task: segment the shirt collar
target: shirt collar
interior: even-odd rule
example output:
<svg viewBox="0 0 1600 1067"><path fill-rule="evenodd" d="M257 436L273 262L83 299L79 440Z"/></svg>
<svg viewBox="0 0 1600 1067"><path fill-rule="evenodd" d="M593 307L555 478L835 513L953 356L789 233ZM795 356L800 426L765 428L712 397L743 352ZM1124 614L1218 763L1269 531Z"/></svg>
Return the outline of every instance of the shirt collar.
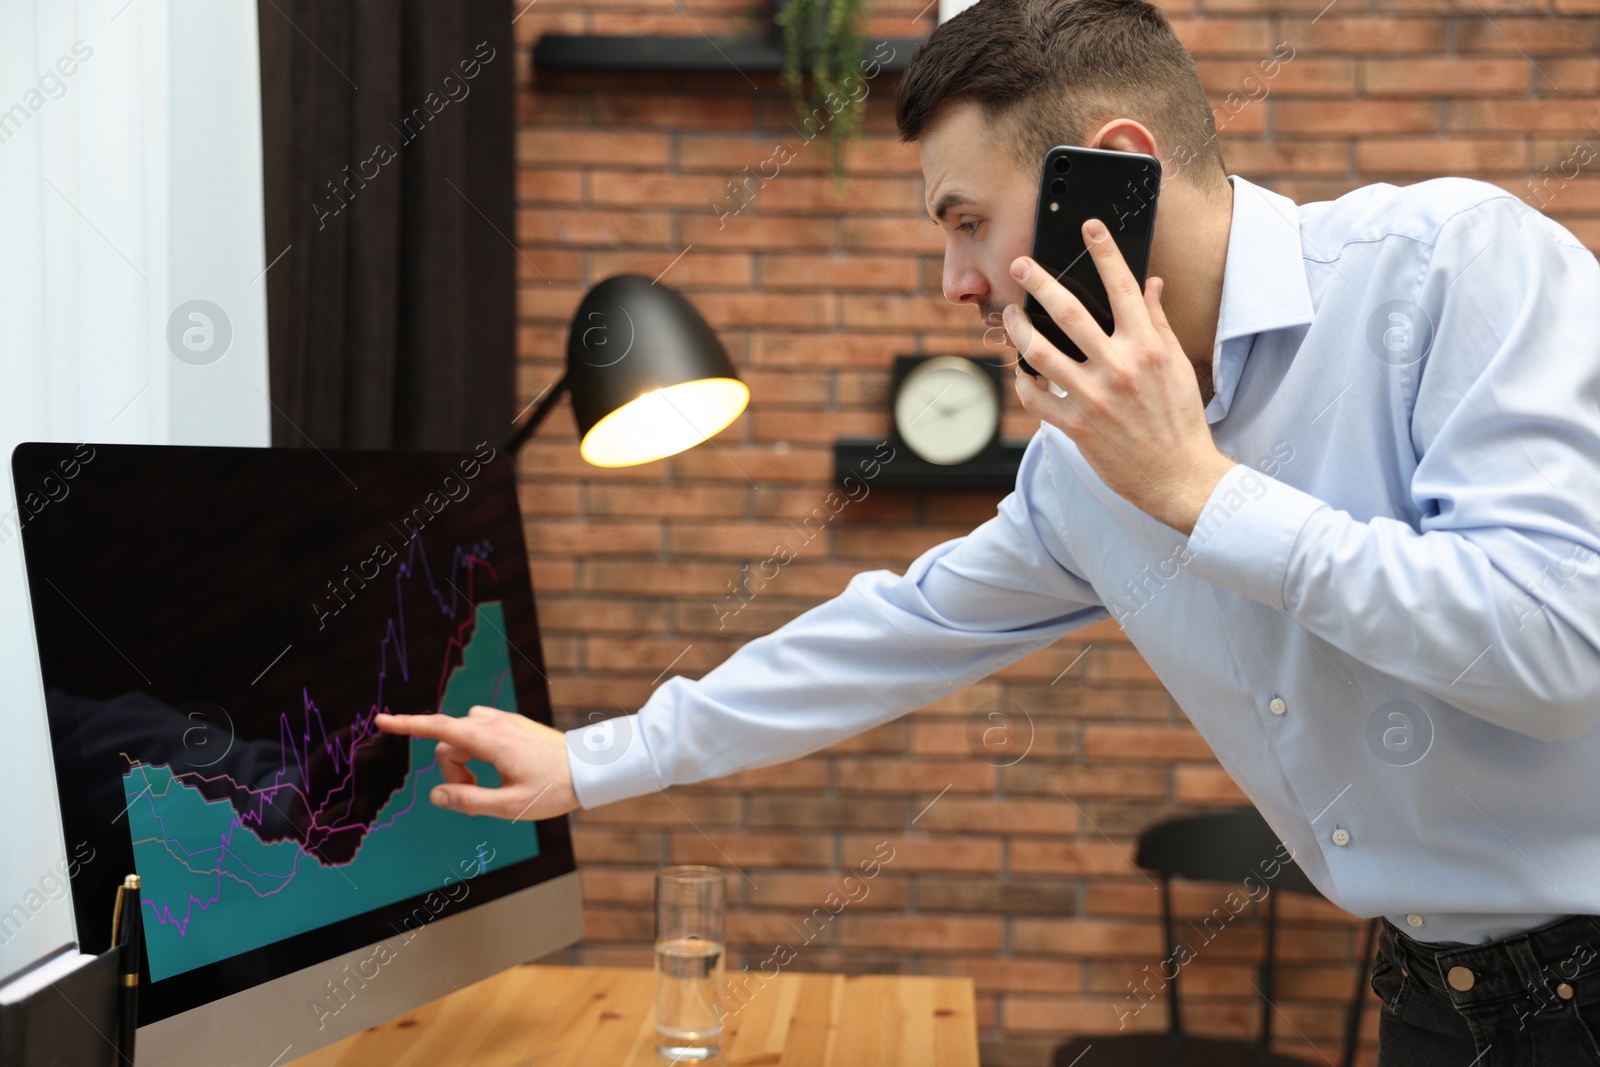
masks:
<svg viewBox="0 0 1600 1067"><path fill-rule="evenodd" d="M1290 198L1253 184L1237 175L1229 175L1234 195L1216 335L1212 356L1214 396L1207 410L1209 422L1225 416L1250 349L1249 339L1262 332L1310 323L1314 312L1306 276L1298 207ZM1225 343L1240 338L1237 344Z"/></svg>

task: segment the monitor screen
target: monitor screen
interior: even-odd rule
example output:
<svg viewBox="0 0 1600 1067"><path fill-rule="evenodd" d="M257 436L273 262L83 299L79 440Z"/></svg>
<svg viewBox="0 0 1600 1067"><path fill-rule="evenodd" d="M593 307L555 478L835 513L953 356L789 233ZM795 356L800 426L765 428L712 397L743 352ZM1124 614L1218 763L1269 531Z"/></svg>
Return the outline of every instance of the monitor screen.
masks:
<svg viewBox="0 0 1600 1067"><path fill-rule="evenodd" d="M112 900L125 873L140 875L144 952L140 1026L453 915L574 870L567 822L476 819L431 805L428 790L441 780L431 741L382 734L371 724L375 712L464 714L478 703L552 722L511 456L486 445L463 453L27 443L14 450L13 471L80 945L99 952L109 944ZM472 763L481 785L498 784L492 766Z"/></svg>

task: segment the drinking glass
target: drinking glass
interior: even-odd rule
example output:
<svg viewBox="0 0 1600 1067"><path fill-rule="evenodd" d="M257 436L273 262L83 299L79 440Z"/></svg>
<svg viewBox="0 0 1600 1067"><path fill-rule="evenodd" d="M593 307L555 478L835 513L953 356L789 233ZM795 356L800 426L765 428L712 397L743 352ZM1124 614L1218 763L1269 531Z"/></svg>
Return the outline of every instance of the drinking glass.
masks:
<svg viewBox="0 0 1600 1067"><path fill-rule="evenodd" d="M659 869L656 880L656 1010L657 1052L676 1059L704 1059L719 1054L723 1019L725 878L721 869L700 865L686 865Z"/></svg>

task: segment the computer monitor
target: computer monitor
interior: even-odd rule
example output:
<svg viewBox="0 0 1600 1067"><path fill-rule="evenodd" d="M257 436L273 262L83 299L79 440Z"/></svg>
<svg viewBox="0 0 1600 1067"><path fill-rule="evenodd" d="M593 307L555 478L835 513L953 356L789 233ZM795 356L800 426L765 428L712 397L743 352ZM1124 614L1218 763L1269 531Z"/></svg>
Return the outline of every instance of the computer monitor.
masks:
<svg viewBox="0 0 1600 1067"><path fill-rule="evenodd" d="M535 822L470 817L431 805L428 789L441 779L431 742L381 733L371 725L374 712L462 714L481 703L551 723L549 696L514 479L514 457L486 445L465 453L23 443L11 457L78 938L86 952L108 946L115 888L129 872L141 876L143 949L138 1060L163 1065L281 1064L499 971L577 941L582 929L580 895L565 817ZM493 767L474 762L480 784L498 784Z"/></svg>

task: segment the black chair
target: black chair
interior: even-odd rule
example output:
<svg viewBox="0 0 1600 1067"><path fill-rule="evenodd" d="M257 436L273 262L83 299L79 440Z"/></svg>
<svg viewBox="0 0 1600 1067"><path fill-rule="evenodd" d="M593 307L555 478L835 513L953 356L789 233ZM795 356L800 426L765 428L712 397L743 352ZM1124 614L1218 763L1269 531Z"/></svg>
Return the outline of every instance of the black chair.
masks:
<svg viewBox="0 0 1600 1067"><path fill-rule="evenodd" d="M1090 1067L1111 1062L1123 1067L1323 1067L1311 1061L1270 1052L1277 893L1287 891L1321 895L1297 864L1281 861L1280 841L1255 808L1241 808L1166 821L1151 828L1140 837L1136 863L1161 877L1162 920L1168 960L1179 960L1173 979L1167 982L1169 1019L1166 1033L1115 1034L1078 1038L1058 1046L1053 1057L1056 1067ZM1177 987L1182 968L1174 942L1169 883L1172 878L1241 883L1248 877L1270 887L1265 896L1265 948L1259 974L1262 1014L1259 1038L1254 1042L1183 1034ZM1368 922L1363 953L1356 977L1355 994L1347 1014L1341 1067L1350 1067L1354 1062L1378 918ZM1270 881L1264 877L1263 864L1271 870L1271 860L1279 860L1279 871ZM1093 1046L1094 1056L1083 1055Z"/></svg>

